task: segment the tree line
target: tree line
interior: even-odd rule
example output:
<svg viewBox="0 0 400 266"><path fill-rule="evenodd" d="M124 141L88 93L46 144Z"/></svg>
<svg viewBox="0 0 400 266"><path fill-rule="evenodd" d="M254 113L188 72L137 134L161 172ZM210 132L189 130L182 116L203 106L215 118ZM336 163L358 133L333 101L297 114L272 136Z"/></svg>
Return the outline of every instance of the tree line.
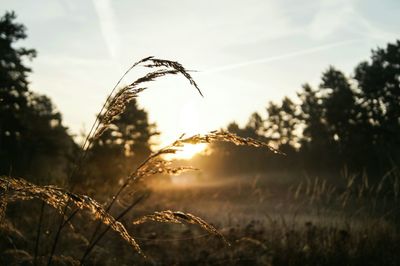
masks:
<svg viewBox="0 0 400 266"><path fill-rule="evenodd" d="M57 110L49 97L35 93L29 87L28 77L32 70L27 66L27 62L35 58L37 54L35 50L17 46L19 42L27 37L25 26L16 22L16 13L7 11L0 19L0 175L6 175L25 178L36 183L51 184L63 184L68 181L88 185L100 184L107 185L114 184L121 178L125 176L126 172L150 154L150 137L156 134L155 125L148 122L146 111L138 107L137 103L134 99L128 104L124 113L115 120L112 128L105 133L91 145L82 171L71 180L67 180L82 151L79 145L63 123L61 113Z"/></svg>
<svg viewBox="0 0 400 266"><path fill-rule="evenodd" d="M263 152L246 149L235 149L231 146L219 144L213 147L215 157L219 157L219 162L235 160L235 164L226 162L226 167L221 166L224 171L253 171L290 168L295 172L306 170L312 173L337 173L345 169L354 173L366 173L371 176L378 178L389 171L397 169L400 159L400 40L390 43L384 48L378 48L372 51L370 59L358 64L351 75L347 76L341 71L332 66L322 73L320 84L314 88L309 84L305 83L294 98L286 97L277 103L269 102L266 107L264 114L256 113L252 114L245 126L240 127L234 122L228 125L227 129L244 137L250 137L273 143L278 148L287 154L286 158L281 157L277 158Z"/></svg>
<svg viewBox="0 0 400 266"><path fill-rule="evenodd" d="M195 158L194 163L212 170L227 173L276 170L293 172L308 171L312 173L337 172L343 169L358 173L365 172L373 176L380 176L397 167L400 160L400 40L373 51L369 60L358 64L352 74L348 76L332 66L323 72L319 86L314 88L308 84L303 85L295 98L286 97L279 102L269 102L263 114L255 113L251 115L247 124L242 127L233 122L227 126L228 130L244 137L250 137L272 143L288 156L276 156L264 151L246 147L238 148L228 144L218 143L210 147L213 153ZM16 45L27 37L25 26L15 21L16 17L15 12L6 12L0 19L0 174L26 178L37 183L62 183L66 181L82 150L63 123L61 114L56 108L49 97L35 93L29 87L28 77L32 70L27 66L27 62L34 59L37 54L35 50ZM151 152L151 138L158 133L154 124L149 123L146 111L140 108L134 99L128 105L125 112L113 122L113 126L90 146L89 155L82 170L71 182L78 182L93 187L97 184L113 185Z"/></svg>

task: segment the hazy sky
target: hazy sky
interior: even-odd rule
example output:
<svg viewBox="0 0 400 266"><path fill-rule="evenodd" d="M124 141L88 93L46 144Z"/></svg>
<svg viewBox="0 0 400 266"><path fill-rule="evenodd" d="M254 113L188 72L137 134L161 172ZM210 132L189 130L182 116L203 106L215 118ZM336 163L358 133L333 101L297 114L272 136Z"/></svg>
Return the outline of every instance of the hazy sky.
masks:
<svg viewBox="0 0 400 266"><path fill-rule="evenodd" d="M185 132L189 134L221 128L234 120L244 124L252 112L259 111L265 117L265 107L268 101L277 101L285 95L292 95L306 82L318 85L320 74L331 64L349 74L357 63L368 58L372 48L382 47L400 37L400 0L294 1L287 0L237 1L229 0L165 1L53 0L0 0L2 12L15 9L19 21L28 27L28 39L20 44L38 50L38 57L30 64L35 72L30 77L32 89L50 96L63 115L65 123L74 134L84 128L88 129L111 88L121 75L133 62L150 55L178 61L188 68L201 71L193 74L206 98L201 98L185 79L178 76L156 84L140 96L139 102L149 113L151 121L155 122L163 133L162 142L169 141ZM126 78L126 83L134 79L137 72Z"/></svg>

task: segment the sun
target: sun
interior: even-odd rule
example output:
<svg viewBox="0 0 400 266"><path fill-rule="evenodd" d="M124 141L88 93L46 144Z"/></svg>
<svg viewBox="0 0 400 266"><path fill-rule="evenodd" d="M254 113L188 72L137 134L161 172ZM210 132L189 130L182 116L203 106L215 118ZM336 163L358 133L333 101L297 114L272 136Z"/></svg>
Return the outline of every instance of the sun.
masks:
<svg viewBox="0 0 400 266"><path fill-rule="evenodd" d="M179 121L177 125L177 135L184 133L186 137L200 133L201 129L200 116L199 111L199 106L193 101L189 101L183 105L180 113L180 117ZM202 152L206 149L207 145L206 143L201 143L199 144L187 144L182 147L180 147L176 153L168 157L171 159L179 159L188 160L192 158L193 156Z"/></svg>
<svg viewBox="0 0 400 266"><path fill-rule="evenodd" d="M202 143L198 144L188 144L183 147L179 148L179 152L178 150L173 156L174 159L179 159L188 160L190 159L197 154L199 154L203 152L206 149L207 145L208 144Z"/></svg>
<svg viewBox="0 0 400 266"><path fill-rule="evenodd" d="M207 145L206 143L201 143L199 144L186 144L182 147L179 147L176 152L177 153L169 154L165 154L164 157L165 159L170 161L175 160L188 160L192 159L195 155L203 153L206 151Z"/></svg>

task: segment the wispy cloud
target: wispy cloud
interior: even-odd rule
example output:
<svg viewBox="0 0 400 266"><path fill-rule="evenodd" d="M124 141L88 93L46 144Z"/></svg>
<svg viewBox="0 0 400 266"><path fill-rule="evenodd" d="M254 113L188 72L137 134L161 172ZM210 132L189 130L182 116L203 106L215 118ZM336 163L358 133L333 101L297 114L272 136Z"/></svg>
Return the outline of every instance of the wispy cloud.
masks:
<svg viewBox="0 0 400 266"><path fill-rule="evenodd" d="M116 21L115 17L110 0L92 0L93 4L98 17L100 27L102 35L108 49L110 55L112 59L116 59L120 50L120 39L118 35L118 32L115 21Z"/></svg>
<svg viewBox="0 0 400 266"><path fill-rule="evenodd" d="M385 30L374 25L372 21L370 21L365 18L360 14L357 13L353 15L359 25L362 29L361 30L353 29L354 33L367 37L374 39L387 41L388 40L393 40L397 38L398 38L398 34L388 31Z"/></svg>
<svg viewBox="0 0 400 266"><path fill-rule="evenodd" d="M319 3L319 8L310 24L307 27L308 36L314 39L321 40L330 36L341 34L346 31L357 36L361 36L373 39L381 40L385 40L385 41L394 39L399 35L377 27L372 18L366 19L357 7L357 3L361 4L359 0L324 0Z"/></svg>
<svg viewBox="0 0 400 266"><path fill-rule="evenodd" d="M266 57L258 59L232 64L217 67L200 72L201 73L208 74L225 71L239 68L246 67L252 65L262 64L282 60L303 55L310 54L331 49L341 46L349 45L362 40L363 39L351 39L353 40L348 40L337 42L331 43L310 48L297 51L279 55L270 57Z"/></svg>
<svg viewBox="0 0 400 266"><path fill-rule="evenodd" d="M339 30L344 28L348 28L351 24L352 18L354 11L354 4L355 0L324 0L318 3L319 7L318 11L314 15L312 20L307 30L311 38L321 40L329 36L335 34Z"/></svg>

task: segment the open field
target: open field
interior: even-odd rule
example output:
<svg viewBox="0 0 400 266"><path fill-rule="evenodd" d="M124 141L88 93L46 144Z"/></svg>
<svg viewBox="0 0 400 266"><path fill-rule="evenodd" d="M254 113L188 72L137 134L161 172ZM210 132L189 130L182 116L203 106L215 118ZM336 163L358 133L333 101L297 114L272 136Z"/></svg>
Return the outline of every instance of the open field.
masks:
<svg viewBox="0 0 400 266"><path fill-rule="evenodd" d="M372 45L365 36L386 36L393 28L379 31L376 21L370 25L360 12L360 6L340 6L340 13L331 13L330 3L324 12L313 10L282 20L294 38L290 39L277 27L280 17L267 24L257 23L243 29L246 34L232 34L247 20L270 17L271 6L243 3L229 23L222 14L237 5L227 2L216 8L208 4L199 17L198 32L189 21L202 8L186 9L190 4L171 6L169 2L159 9L149 4L150 17L137 2L123 8L124 13L114 14L115 3L111 1L92 1L91 8L66 4L55 12L49 5L32 12L39 5L19 4L27 21L35 21L32 25L41 29L34 42L48 51L36 67L40 78L31 75L32 70L28 62L38 55L35 49L27 48L20 42L27 37L25 26L17 21L15 11L5 11L0 21L0 266L117 265L371 265L400 265L400 58L400 39L389 43L383 48L373 48L369 58L358 63L352 72L343 72L330 64L350 65L349 55L364 49L361 43L351 49L331 50L322 62L312 55L348 43L345 39L365 37L364 44ZM180 62L149 55L133 63L131 59L142 53L180 56L190 67L186 69ZM193 100L167 79L180 76L197 99ZM32 89L38 85L55 89L49 96L66 101L60 110L48 96ZM122 66L126 70L104 97L99 109L94 110L114 74ZM140 18L128 28L117 27L117 18ZM296 6L285 2L282 14L307 9L307 5ZM321 74L319 85L311 67L329 66ZM261 33L270 26L278 33L275 40ZM62 42L80 51L69 53L61 48ZM331 33L325 36L313 33L315 27ZM178 34L172 34L177 24L187 26ZM207 17L212 13L218 18L214 27ZM219 79L213 73L234 71ZM300 26L300 17L315 22ZM93 32L101 32L104 43L99 42ZM349 36L348 24L354 25L354 36ZM73 123L82 123L82 130L72 129ZM342 11L351 15L351 20L343 20ZM330 25L347 33L341 37ZM280 70L276 61L288 59ZM123 41L126 36L134 36L135 42ZM218 36L228 37L217 47ZM98 24L88 20L94 13ZM74 34L64 36L70 26ZM318 18L328 16L326 25ZM156 81L165 88L157 91ZM143 17L133 15L139 9ZM344 25L335 25L338 17ZM89 115L95 120L87 125ZM286 40L290 47L277 40ZM73 73L80 73L75 82ZM142 31L133 33L137 26ZM268 44L278 47L275 51Z"/></svg>
<svg viewBox="0 0 400 266"><path fill-rule="evenodd" d="M334 186L316 179L305 179L296 186L287 186L284 175L272 177L254 175L247 178L236 177L216 179L207 178L199 174L186 174L171 181L159 176L162 181L154 181L149 184L151 192L149 197L141 202L122 220L131 234L139 243L147 257L146 260L136 253L114 233L110 232L102 239L89 257L85 265L234 265L398 265L400 260L398 199L389 191L373 194L371 187L367 188L360 183L343 180L343 186ZM21 218L17 215L21 210L38 213L41 203L33 201L28 203L9 206L8 214L12 218L3 225L1 242L3 253L2 257L4 265L17 265L23 261L28 265L32 264L32 250L34 249L38 215L25 215ZM95 222L88 221L86 215L79 215L73 222L74 226L65 230L58 253L66 257L56 257L55 263L62 265L73 265L77 263L95 226ZM214 225L224 236L231 246L195 225L161 224L150 222L144 225L133 225L132 220L145 214L168 209L191 213ZM45 255L54 233L54 222L58 220L51 209L45 208L46 219L43 223L39 254ZM132 194L127 193L112 212L116 217Z"/></svg>

